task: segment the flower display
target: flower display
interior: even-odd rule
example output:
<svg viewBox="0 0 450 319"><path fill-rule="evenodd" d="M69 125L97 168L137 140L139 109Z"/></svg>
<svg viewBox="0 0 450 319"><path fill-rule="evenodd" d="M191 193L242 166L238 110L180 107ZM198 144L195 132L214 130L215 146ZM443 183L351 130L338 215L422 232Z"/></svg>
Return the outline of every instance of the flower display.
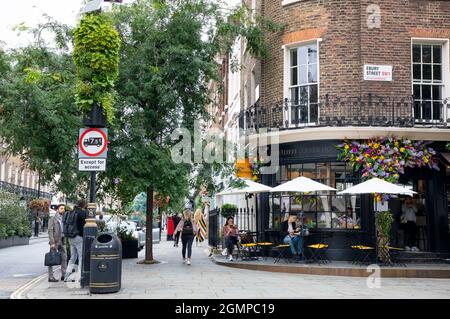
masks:
<svg viewBox="0 0 450 319"><path fill-rule="evenodd" d="M404 173L406 167L414 168L415 167L427 167L431 169L439 170L436 153L432 148L427 146L429 143L422 141L412 141L408 139L402 139L395 137L378 137L364 141L351 141L347 140L336 147L341 151L338 156L338 160L350 162L355 171L361 171L363 180L370 178L375 177L394 183L398 182L400 175Z"/></svg>
<svg viewBox="0 0 450 319"><path fill-rule="evenodd" d="M260 170L263 165L264 165L264 161L257 158L254 158L251 164L252 178L253 181L255 182L259 182L260 180L261 171Z"/></svg>

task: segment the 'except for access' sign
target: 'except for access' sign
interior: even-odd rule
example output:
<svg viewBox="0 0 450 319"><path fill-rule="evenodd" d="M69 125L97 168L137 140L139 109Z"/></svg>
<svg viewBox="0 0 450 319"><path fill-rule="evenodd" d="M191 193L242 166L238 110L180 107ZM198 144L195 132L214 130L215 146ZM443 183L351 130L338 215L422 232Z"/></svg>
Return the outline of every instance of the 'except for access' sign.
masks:
<svg viewBox="0 0 450 319"><path fill-rule="evenodd" d="M79 134L79 158L91 159L98 158L107 158L107 147L108 141L106 128L81 128Z"/></svg>
<svg viewBox="0 0 450 319"><path fill-rule="evenodd" d="M80 158L79 161L79 171L105 171L106 169L106 159L95 158L93 159L86 159Z"/></svg>

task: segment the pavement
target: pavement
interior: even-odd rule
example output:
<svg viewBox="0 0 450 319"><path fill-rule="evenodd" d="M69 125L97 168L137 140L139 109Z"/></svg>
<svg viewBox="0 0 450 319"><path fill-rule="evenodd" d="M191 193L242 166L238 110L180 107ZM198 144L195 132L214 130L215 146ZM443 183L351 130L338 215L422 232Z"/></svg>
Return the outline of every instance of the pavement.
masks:
<svg viewBox="0 0 450 319"><path fill-rule="evenodd" d="M94 294L90 295L88 289L77 288L70 284L60 282L56 283L48 283L46 277L38 278L15 292L12 298L49 299L102 299L107 298L130 299L215 299L230 298L234 299L265 298L285 299L290 298L330 298L334 299L351 298L386 298L390 299L405 298L450 299L450 279L387 278L368 282L368 278L333 276L325 276L277 273L238 269L217 265L207 256L208 248L206 242L197 248L194 243L192 265L188 266L182 263L181 256L181 247L175 249L172 242L164 241L154 246L154 257L161 263L150 265L136 264L144 255L144 250L140 252L138 259L124 259L122 271L122 288L118 293L108 294Z"/></svg>
<svg viewBox="0 0 450 319"><path fill-rule="evenodd" d="M39 237L31 237L28 245L16 246L0 249L0 299L8 299L13 292L36 277L41 275L47 271L47 269L44 265L44 254L49 250L48 241L48 237L47 233L41 233Z"/></svg>

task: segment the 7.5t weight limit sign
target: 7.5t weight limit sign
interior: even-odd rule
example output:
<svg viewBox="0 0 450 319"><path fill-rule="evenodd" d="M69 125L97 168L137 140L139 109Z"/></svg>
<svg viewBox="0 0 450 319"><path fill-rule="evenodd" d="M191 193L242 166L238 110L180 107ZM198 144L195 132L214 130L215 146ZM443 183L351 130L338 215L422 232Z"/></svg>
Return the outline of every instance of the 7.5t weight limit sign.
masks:
<svg viewBox="0 0 450 319"><path fill-rule="evenodd" d="M107 155L107 147L108 141L106 128L81 128L79 134L79 171L104 171Z"/></svg>

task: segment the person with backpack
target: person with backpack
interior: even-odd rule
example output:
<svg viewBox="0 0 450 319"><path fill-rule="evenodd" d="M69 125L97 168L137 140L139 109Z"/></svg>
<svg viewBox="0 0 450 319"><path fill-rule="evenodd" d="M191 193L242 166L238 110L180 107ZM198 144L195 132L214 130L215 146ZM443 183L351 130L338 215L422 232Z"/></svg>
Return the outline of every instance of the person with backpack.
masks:
<svg viewBox="0 0 450 319"><path fill-rule="evenodd" d="M192 212L188 209L183 210L183 216L180 221L177 225L173 235L175 239L176 233L181 233L180 235L182 242L182 251L183 263L186 263L187 265L191 265L192 246L194 238L198 231L198 228L193 218ZM186 257L186 249L187 251L187 260Z"/></svg>
<svg viewBox="0 0 450 319"><path fill-rule="evenodd" d="M64 243L63 225L62 221L65 213L65 205L59 204L56 209L56 214L50 218L49 222L48 233L49 240L50 250L57 250L61 255L61 280L64 280L65 274L66 273L67 259L66 249ZM53 267L49 265L48 270L48 282L58 282L58 280L54 278Z"/></svg>
<svg viewBox="0 0 450 319"><path fill-rule="evenodd" d="M79 282L81 277L82 268L83 244L83 230L87 216L86 208L87 204L86 200L80 199L77 204L72 211L68 212L64 215L63 223L64 227L64 236L68 239L70 246L70 259L67 268L66 275L64 281L68 281L70 276L74 270L76 261L78 258L78 270L76 276L76 281Z"/></svg>

